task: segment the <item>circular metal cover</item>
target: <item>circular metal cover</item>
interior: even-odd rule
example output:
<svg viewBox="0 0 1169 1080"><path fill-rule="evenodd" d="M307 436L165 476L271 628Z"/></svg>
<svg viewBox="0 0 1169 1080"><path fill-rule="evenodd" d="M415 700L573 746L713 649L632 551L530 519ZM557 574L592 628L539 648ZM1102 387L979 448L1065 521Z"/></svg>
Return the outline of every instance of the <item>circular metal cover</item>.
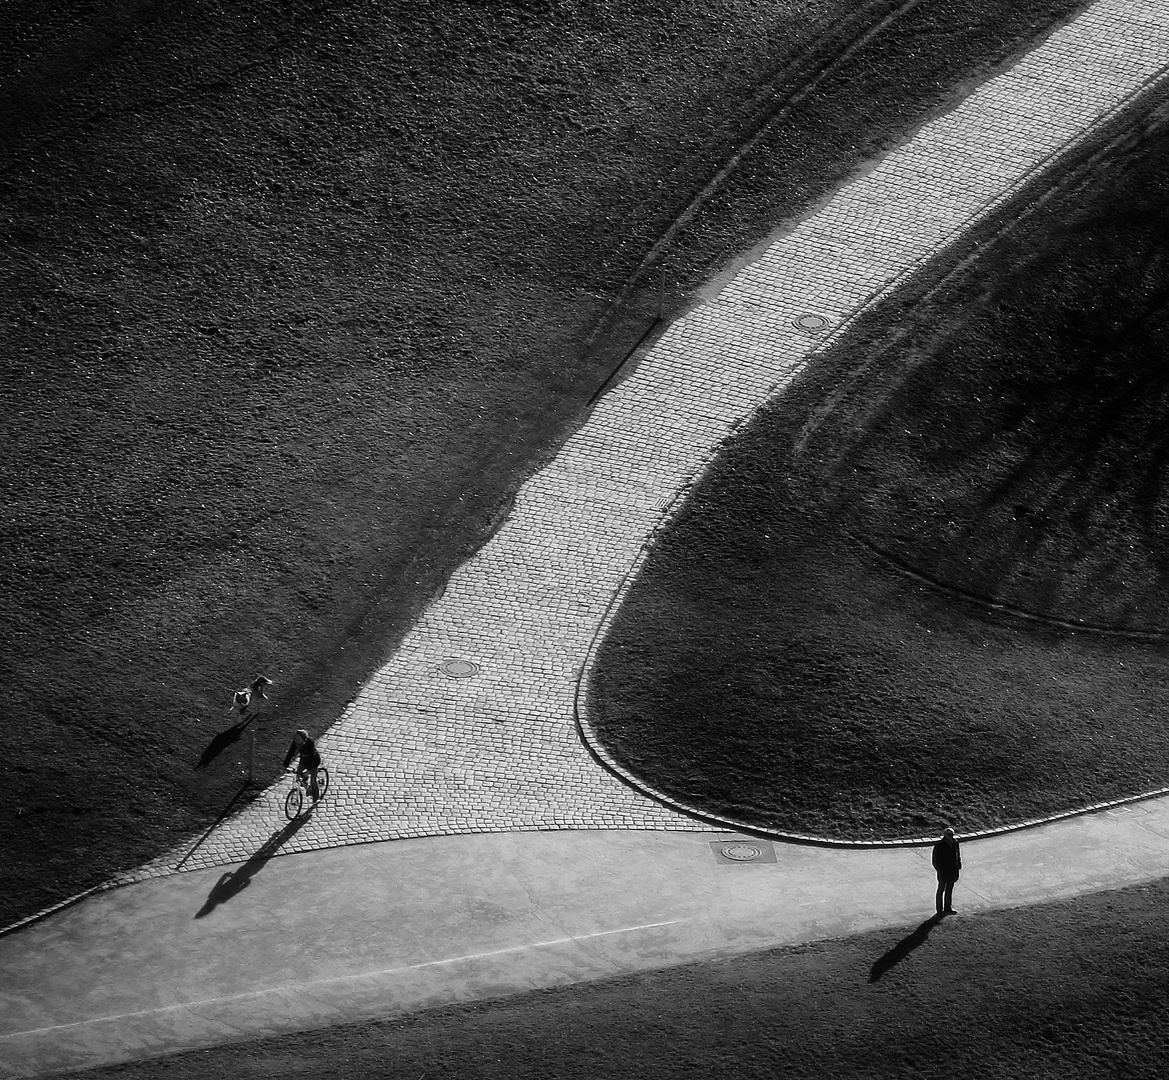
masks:
<svg viewBox="0 0 1169 1080"><path fill-rule="evenodd" d="M763 850L757 846L747 843L735 843L722 846L721 853L724 857L736 861L751 861L763 856Z"/></svg>
<svg viewBox="0 0 1169 1080"><path fill-rule="evenodd" d="M470 661L455 659L449 659L442 662L438 669L448 676L454 678L464 678L469 677L477 673L479 669L478 665Z"/></svg>
<svg viewBox="0 0 1169 1080"><path fill-rule="evenodd" d="M810 332L818 332L827 328L829 324L829 320L820 315L810 314L805 314L796 318L793 322L796 327L802 330Z"/></svg>

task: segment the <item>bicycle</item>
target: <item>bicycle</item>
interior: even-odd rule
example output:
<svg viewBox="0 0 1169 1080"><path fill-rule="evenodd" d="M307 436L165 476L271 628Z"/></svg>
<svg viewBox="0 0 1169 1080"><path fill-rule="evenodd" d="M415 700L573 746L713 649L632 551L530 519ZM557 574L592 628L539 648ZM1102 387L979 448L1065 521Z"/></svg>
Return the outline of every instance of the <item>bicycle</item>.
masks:
<svg viewBox="0 0 1169 1080"><path fill-rule="evenodd" d="M294 784L292 788L286 795L284 804L286 817L291 821L302 815L306 796L310 801L310 809L316 803L311 800L310 787L310 774L294 771ZM330 779L328 770L322 764L317 771L318 802L324 798L329 786Z"/></svg>

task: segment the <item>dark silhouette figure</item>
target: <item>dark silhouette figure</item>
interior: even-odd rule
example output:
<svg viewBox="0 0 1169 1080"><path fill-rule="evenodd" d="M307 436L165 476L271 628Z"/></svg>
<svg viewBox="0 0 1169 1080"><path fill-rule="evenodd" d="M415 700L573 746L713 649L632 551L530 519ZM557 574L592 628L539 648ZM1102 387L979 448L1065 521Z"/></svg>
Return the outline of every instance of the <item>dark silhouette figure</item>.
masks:
<svg viewBox="0 0 1169 1080"><path fill-rule="evenodd" d="M195 766L196 771L205 768L228 747L239 740L250 723L250 719L243 719L215 736L204 750L199 761Z"/></svg>
<svg viewBox="0 0 1169 1080"><path fill-rule="evenodd" d="M304 823L304 819L298 818L274 834L242 865L233 871L224 873L212 888L203 906L194 917L200 919L211 913L217 906L230 900L248 886L252 877L274 856L278 853L279 849Z"/></svg>
<svg viewBox="0 0 1169 1080"><path fill-rule="evenodd" d="M932 864L937 874L938 885L935 901L936 911L939 915L953 913L952 900L953 885L958 881L962 864L959 843L952 829L946 828L940 840L934 845L932 853Z"/></svg>
<svg viewBox="0 0 1169 1080"><path fill-rule="evenodd" d="M308 778L310 794L314 804L319 798L318 773L321 763L321 757L315 746L314 740L310 738L306 730L297 729L283 763L283 768L288 768L294 756L299 755L296 771L298 778L303 779Z"/></svg>
<svg viewBox="0 0 1169 1080"><path fill-rule="evenodd" d="M870 982L876 982L888 971L926 941L932 928L942 920L940 912L929 918L874 963L870 972Z"/></svg>

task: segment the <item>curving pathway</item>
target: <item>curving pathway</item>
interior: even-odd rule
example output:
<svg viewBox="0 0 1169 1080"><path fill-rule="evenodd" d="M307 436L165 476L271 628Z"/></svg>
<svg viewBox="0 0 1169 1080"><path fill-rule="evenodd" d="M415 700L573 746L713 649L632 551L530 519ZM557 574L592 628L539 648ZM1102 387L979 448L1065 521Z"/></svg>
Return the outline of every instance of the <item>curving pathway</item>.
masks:
<svg viewBox="0 0 1169 1080"><path fill-rule="evenodd" d="M425 1008L713 959L888 927L919 925L932 912L935 886L927 848L845 851L753 840L771 857L741 864L719 857L720 836L682 832L568 830L433 838L343 847L294 856L155 878L131 888L109 891L0 941L0 1078L31 1076L365 1019L392 1017ZM961 934L970 913L1058 899L1169 875L1169 804L1163 801L964 845L964 870L954 894L959 916L934 928L934 935ZM913 959L893 977L913 979Z"/></svg>
<svg viewBox="0 0 1169 1080"><path fill-rule="evenodd" d="M851 320L1009 197L1059 155L1165 76L1169 57L1169 8L1158 0L1100 0L1007 69L978 86L957 108L934 119L802 221L780 232L770 245L666 331L630 373L609 392L554 460L522 486L511 514L496 536L453 575L447 588L319 743L335 780L329 800L285 845L291 852L375 840L482 832L589 828L692 830L703 826L640 794L598 766L578 738L573 696L594 639L666 513L732 430L784 387L810 356L845 332ZM136 878L245 860L283 824L278 786L193 848L189 845L139 870Z"/></svg>
<svg viewBox="0 0 1169 1080"><path fill-rule="evenodd" d="M1167 75L1169 7L1159 0L1100 0L953 109L929 123L804 220L786 230L662 336L549 465L526 483L501 531L457 573L387 664L373 676L320 743L335 778L330 798L295 828L285 826L280 785L208 835L127 876L140 887L109 892L0 941L0 1076L21 1076L420 1007L903 923L928 913L932 897L927 851L841 851L776 845L774 862L727 865L697 822L643 796L596 763L577 735L573 698L591 649L665 515L726 437L876 299L1018 190L1050 161ZM1169 874L1169 799L970 845L961 891L963 910L1032 902ZM278 852L316 851L310 858L270 859ZM372 840L411 841L322 851Z"/></svg>

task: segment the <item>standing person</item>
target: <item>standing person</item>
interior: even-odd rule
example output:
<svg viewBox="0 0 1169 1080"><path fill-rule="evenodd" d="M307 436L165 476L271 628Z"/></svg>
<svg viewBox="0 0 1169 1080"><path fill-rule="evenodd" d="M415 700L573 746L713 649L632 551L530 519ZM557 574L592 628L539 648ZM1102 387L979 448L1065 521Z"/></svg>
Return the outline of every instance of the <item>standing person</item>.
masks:
<svg viewBox="0 0 1169 1080"><path fill-rule="evenodd" d="M263 704L269 701L264 689L271 684L271 680L263 676L259 676L250 684L234 693L232 704L228 711L228 715L238 715L242 724L253 718L263 708Z"/></svg>
<svg viewBox="0 0 1169 1080"><path fill-rule="evenodd" d="M263 709L267 705L268 699L265 691L267 687L271 685L271 680L263 676L259 676L249 685L250 697L250 709L254 711Z"/></svg>
<svg viewBox="0 0 1169 1080"><path fill-rule="evenodd" d="M936 895L936 910L937 914L953 913L952 900L953 887L959 878L962 863L959 843L952 829L946 827L940 840L934 845L932 853L932 864L937 874L938 884Z"/></svg>
<svg viewBox="0 0 1169 1080"><path fill-rule="evenodd" d="M246 687L233 693L232 707L228 710L228 715L239 715L238 726L241 730L260 713L268 700L265 690L271 684L271 680L263 676L259 676ZM251 731L247 783L251 784L254 779L254 767L256 736L256 725L251 725Z"/></svg>
<svg viewBox="0 0 1169 1080"><path fill-rule="evenodd" d="M250 691L246 687L233 693L232 702L226 715L237 717L237 724L242 727L248 720L248 709L250 702Z"/></svg>
<svg viewBox="0 0 1169 1080"><path fill-rule="evenodd" d="M288 768L294 756L300 755L295 771L299 779L308 776L310 794L314 803L319 800L318 773L321 763L321 757L315 746L314 740L310 738L306 730L297 729L283 764L284 769Z"/></svg>

